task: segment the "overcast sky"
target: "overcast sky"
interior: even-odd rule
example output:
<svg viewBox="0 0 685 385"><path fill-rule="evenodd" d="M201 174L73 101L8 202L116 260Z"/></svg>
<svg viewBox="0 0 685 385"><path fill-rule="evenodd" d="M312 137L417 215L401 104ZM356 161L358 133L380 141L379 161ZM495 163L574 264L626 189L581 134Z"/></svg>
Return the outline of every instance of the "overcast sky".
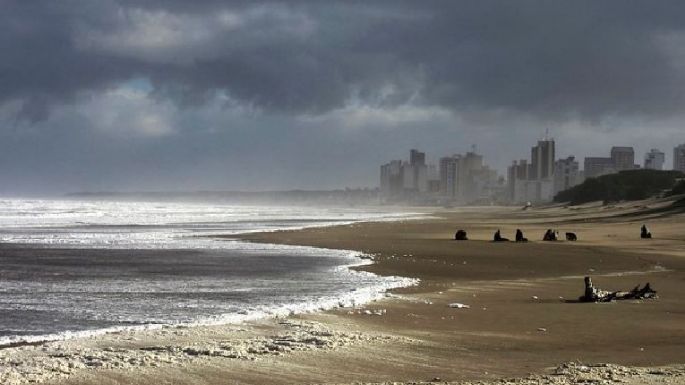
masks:
<svg viewBox="0 0 685 385"><path fill-rule="evenodd" d="M557 142L557 156L607 156L612 145L635 145L638 163L652 146L665 151L670 169L673 145L685 142L685 2L679 1L327 1L232 2L220 1L48 1L0 0L0 194L59 194L68 191L334 188L349 186L377 186L380 163L406 157L412 146L426 151L429 160L466 151L475 143L489 164L503 172L511 160L528 157L532 146L548 129Z"/></svg>

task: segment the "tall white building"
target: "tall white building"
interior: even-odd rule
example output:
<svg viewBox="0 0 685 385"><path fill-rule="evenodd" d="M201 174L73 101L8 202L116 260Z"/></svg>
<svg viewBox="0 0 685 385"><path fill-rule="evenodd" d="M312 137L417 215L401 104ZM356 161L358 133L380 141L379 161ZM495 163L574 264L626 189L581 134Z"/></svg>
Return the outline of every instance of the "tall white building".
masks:
<svg viewBox="0 0 685 385"><path fill-rule="evenodd" d="M474 152L468 152L463 155L459 154L441 158L439 163L440 191L440 195L449 201L463 204L467 204L479 201L487 201L493 198L495 194L501 190L501 186L497 185L498 181L496 171L492 170L484 164L482 155L477 154Z"/></svg>
<svg viewBox="0 0 685 385"><path fill-rule="evenodd" d="M678 171L685 172L685 144L682 144L674 148L673 165L673 169Z"/></svg>
<svg viewBox="0 0 685 385"><path fill-rule="evenodd" d="M457 184L459 167L460 155L455 155L453 156L441 158L439 162L440 186L440 191L441 195L449 199L455 199L457 196Z"/></svg>
<svg viewBox="0 0 685 385"><path fill-rule="evenodd" d="M645 169L662 170L665 160L665 154L657 149L651 149L645 156L644 167Z"/></svg>
<svg viewBox="0 0 685 385"><path fill-rule="evenodd" d="M515 203L532 202L548 202L552 200L555 192L554 186L555 164L555 144L554 140L547 137L543 140L538 141L536 146L532 147L531 152L531 163L523 160L510 166L508 173L509 178L508 183L508 189L511 201Z"/></svg>
<svg viewBox="0 0 685 385"><path fill-rule="evenodd" d="M417 169L408 162L403 161L401 171L402 169L402 188L407 191L414 190L417 183L416 173Z"/></svg>
<svg viewBox="0 0 685 385"><path fill-rule="evenodd" d="M426 154L412 148L409 161L392 161L381 166L380 190L382 199L389 201L409 200L414 201L442 201L450 204L489 203L501 198L504 186L496 172L484 164L482 156L472 151L462 155L456 155L440 158L439 168L432 164L426 164Z"/></svg>
<svg viewBox="0 0 685 385"><path fill-rule="evenodd" d="M475 180L480 177L480 173L484 168L482 155L479 155L474 152L468 152L460 158L458 175L457 176L457 193L459 200L465 203L471 202L479 197L479 187Z"/></svg>
<svg viewBox="0 0 685 385"><path fill-rule="evenodd" d="M560 192L568 189L582 182L579 170L579 162L575 160L575 156L571 156L565 159L560 159L555 162L554 181L554 193L555 195Z"/></svg>
<svg viewBox="0 0 685 385"><path fill-rule="evenodd" d="M388 197L399 195L402 191L403 186L402 164L402 160L394 160L381 166L380 186L380 190L383 196Z"/></svg>

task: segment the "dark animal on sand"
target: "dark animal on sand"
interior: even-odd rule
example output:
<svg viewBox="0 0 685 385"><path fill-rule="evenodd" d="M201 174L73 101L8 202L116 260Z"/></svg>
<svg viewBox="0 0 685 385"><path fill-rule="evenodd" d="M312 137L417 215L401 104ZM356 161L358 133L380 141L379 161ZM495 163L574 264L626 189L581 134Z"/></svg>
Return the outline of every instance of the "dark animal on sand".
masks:
<svg viewBox="0 0 685 385"><path fill-rule="evenodd" d="M516 230L516 234L515 241L518 242L528 242L528 239L524 237L523 232L519 229Z"/></svg>
<svg viewBox="0 0 685 385"><path fill-rule="evenodd" d="M577 241L577 235L575 233L571 232L566 232L565 234L567 242L568 241Z"/></svg>
<svg viewBox="0 0 685 385"><path fill-rule="evenodd" d="M509 240L509 239L502 237L499 229L495 232L494 237L494 242L508 242Z"/></svg>
<svg viewBox="0 0 685 385"><path fill-rule="evenodd" d="M646 226L646 225L643 224L641 227L641 235L640 235L642 239L650 239L652 238L652 234L651 233Z"/></svg>
<svg viewBox="0 0 685 385"><path fill-rule="evenodd" d="M617 292L612 292L601 290L593 286L592 281L590 277L584 277L585 287L584 295L578 298L580 302L608 302L616 300L637 299L653 299L658 298L656 291L651 288L649 283L646 283L644 287L642 288L638 285L630 291L626 292L616 291Z"/></svg>
<svg viewBox="0 0 685 385"><path fill-rule="evenodd" d="M454 240L468 240L466 231L459 229L455 234Z"/></svg>

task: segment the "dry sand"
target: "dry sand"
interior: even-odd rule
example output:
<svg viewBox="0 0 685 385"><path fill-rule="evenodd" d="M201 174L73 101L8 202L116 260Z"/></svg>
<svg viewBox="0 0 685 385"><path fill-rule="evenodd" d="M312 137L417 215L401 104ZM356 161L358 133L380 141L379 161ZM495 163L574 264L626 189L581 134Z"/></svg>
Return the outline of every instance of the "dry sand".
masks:
<svg viewBox="0 0 685 385"><path fill-rule="evenodd" d="M33 378L59 384L245 384L398 382L423 381L470 381L518 378L514 383L564 383L624 381L629 384L664 383L685 383L685 247L685 215L650 211L670 202L649 201L613 206L553 207L524 211L512 208L475 208L437 211L432 219L370 223L325 228L245 235L241 238L259 242L283 243L359 250L374 255L376 263L362 268L376 273L420 278L419 286L396 290L386 299L355 310L345 309L292 317L285 322L269 320L246 325L142 332L134 335L114 335L0 351L0 365L14 359L20 366L31 359L40 364L54 360ZM567 302L582 295L584 275L591 275L596 285L606 290L625 290L649 281L660 294L658 300L589 304ZM547 227L578 233L578 242L539 242ZM515 229L520 227L532 242L522 244L489 242L497 228L512 239ZM568 365L554 370L559 363L570 362L623 364L628 367ZM639 240L639 226L646 221L656 238ZM457 228L468 230L470 241L459 242L451 240ZM449 303L464 303L471 308L449 308ZM74 359L85 367L67 367ZM114 364L133 358L128 365Z"/></svg>

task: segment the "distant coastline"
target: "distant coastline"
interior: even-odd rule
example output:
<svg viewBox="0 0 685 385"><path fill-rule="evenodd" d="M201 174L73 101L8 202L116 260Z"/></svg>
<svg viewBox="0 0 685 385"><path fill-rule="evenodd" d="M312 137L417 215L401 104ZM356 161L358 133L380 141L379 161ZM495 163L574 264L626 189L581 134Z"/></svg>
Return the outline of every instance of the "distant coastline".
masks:
<svg viewBox="0 0 685 385"><path fill-rule="evenodd" d="M65 198L92 199L139 200L191 201L206 202L206 201L239 203L246 204L302 204L311 205L315 204L340 205L377 205L379 201L379 193L377 188L351 188L349 189L321 190L302 190L246 191L215 190L185 191L172 192L156 191L124 192L108 191L86 192L75 192L64 194Z"/></svg>

